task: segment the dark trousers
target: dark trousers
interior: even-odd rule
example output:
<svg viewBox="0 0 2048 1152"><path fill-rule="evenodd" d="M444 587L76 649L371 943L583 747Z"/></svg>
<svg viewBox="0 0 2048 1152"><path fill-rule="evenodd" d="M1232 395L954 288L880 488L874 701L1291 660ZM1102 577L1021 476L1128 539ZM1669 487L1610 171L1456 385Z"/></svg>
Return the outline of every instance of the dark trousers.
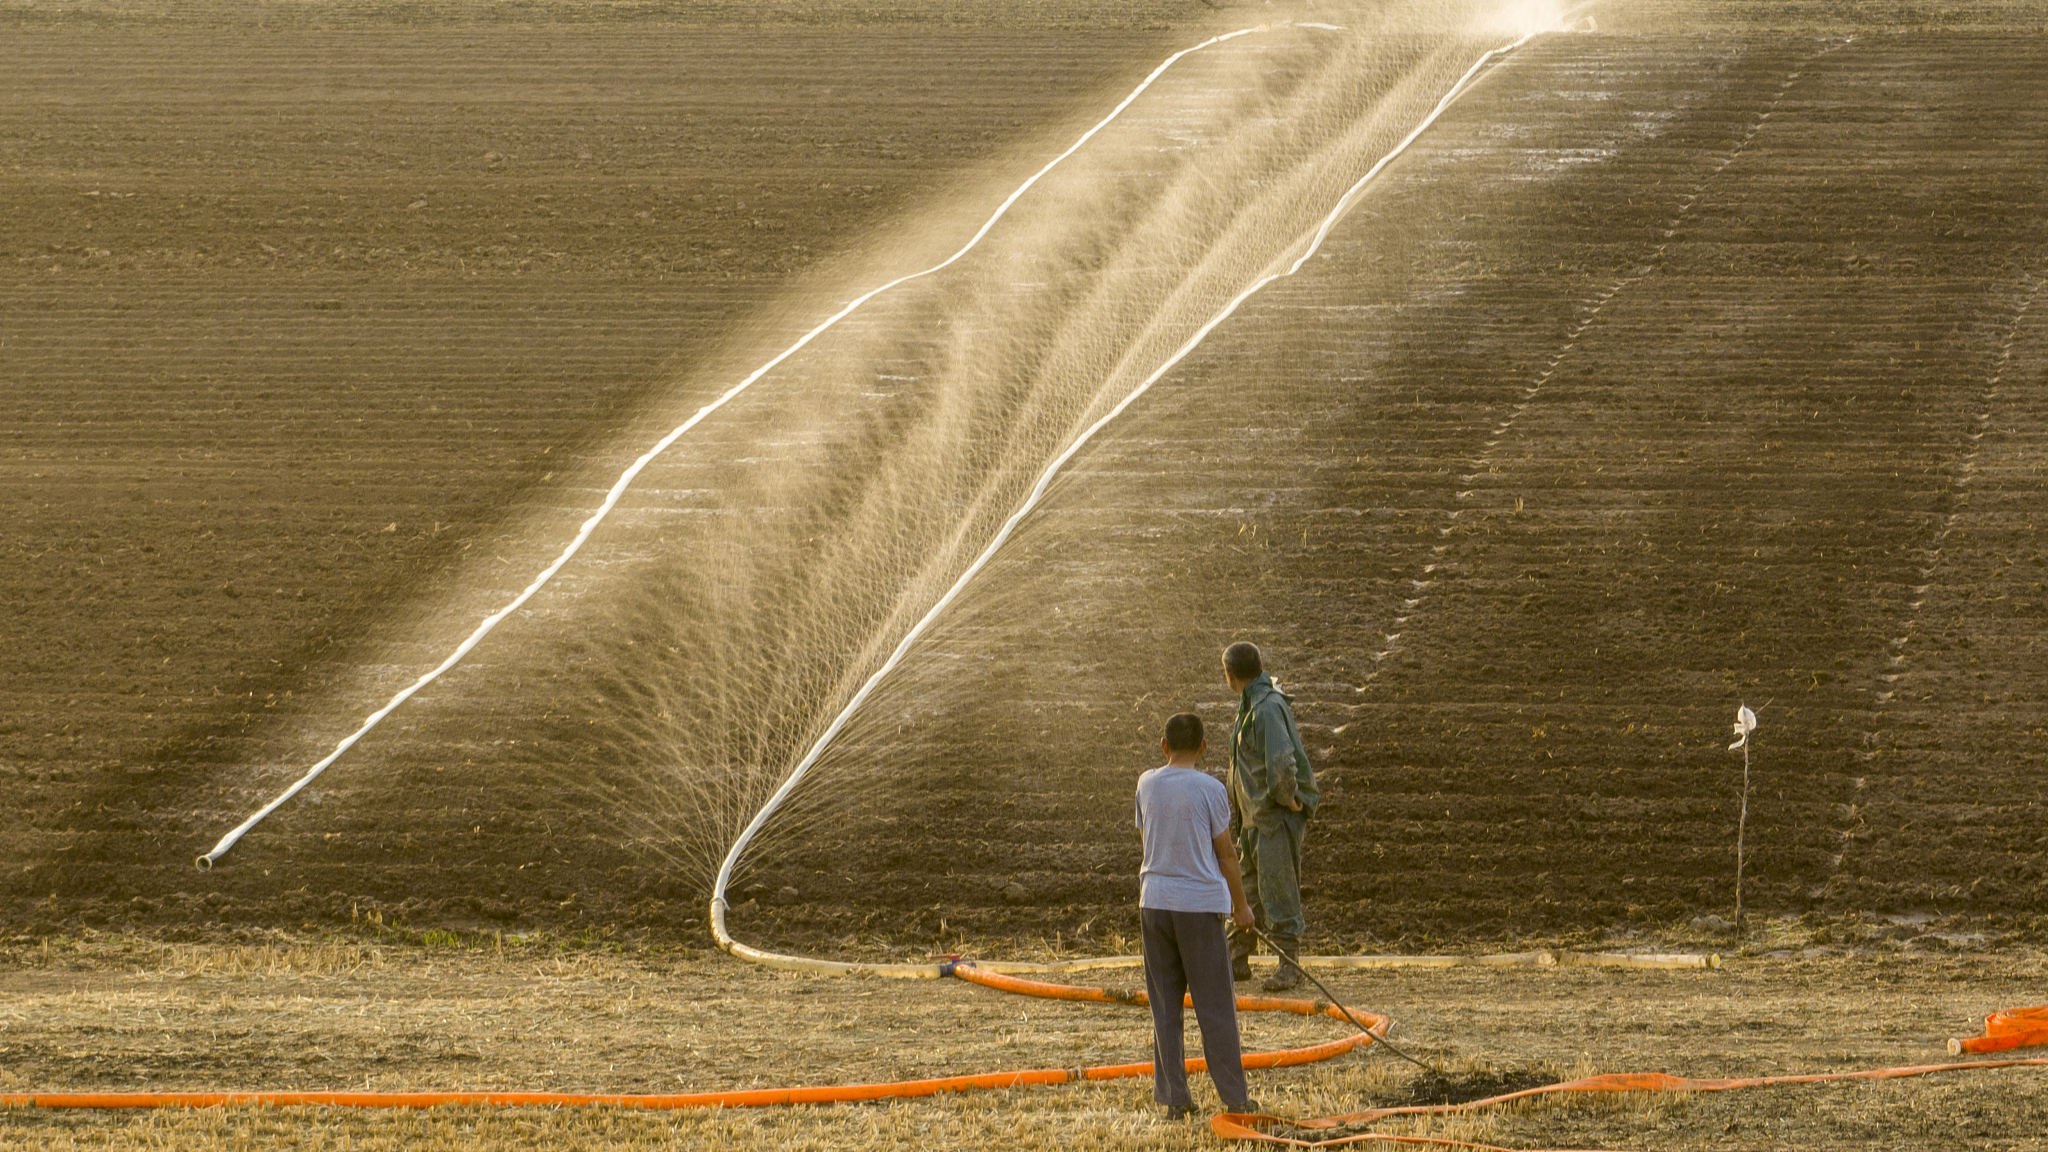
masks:
<svg viewBox="0 0 2048 1152"><path fill-rule="evenodd" d="M1185 1069L1183 997L1191 997L1200 1029L1207 1070L1226 1109L1242 1104L1249 1098L1242 1061L1225 921L1215 913L1179 912L1140 907L1146 986L1153 1020L1155 1101L1170 1106L1191 1104Z"/></svg>
<svg viewBox="0 0 2048 1152"><path fill-rule="evenodd" d="M1306 817L1300 813L1280 812L1270 819L1271 829L1263 829L1247 824L1238 833L1241 875L1258 927L1291 956L1296 952L1306 926L1302 908L1299 879ZM1249 930L1232 934L1233 954L1247 957L1257 952L1257 937Z"/></svg>

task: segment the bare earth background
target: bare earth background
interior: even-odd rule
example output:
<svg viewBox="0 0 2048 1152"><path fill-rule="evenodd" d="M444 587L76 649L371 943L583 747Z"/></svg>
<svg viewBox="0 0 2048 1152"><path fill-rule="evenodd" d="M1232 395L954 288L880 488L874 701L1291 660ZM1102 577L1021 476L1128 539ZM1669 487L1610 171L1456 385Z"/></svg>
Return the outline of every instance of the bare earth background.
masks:
<svg viewBox="0 0 2048 1152"><path fill-rule="evenodd" d="M1304 274L1256 300L1078 465L1042 518L883 702L920 721L892 746L901 777L815 834L749 861L733 924L750 943L869 957L1113 947L1131 932L1137 856L1124 809L1161 717L1184 706L1227 715L1213 652L1238 634L1264 643L1297 703L1329 800L1310 846L1312 948L1424 949L1521 939L1826 952L1701 975L1377 976L1342 987L1479 1063L1730 1074L1920 1060L2037 981L2048 883L2039 623L2048 612L2039 450L2048 427L2047 38L2031 5L1869 3L1601 7L1601 33L1540 39L1442 119ZM704 882L634 848L562 775L601 771L603 705L562 669L472 694L421 743L396 730L202 877L189 862L293 773L315 721L374 708L364 682L415 675L456 577L495 555L524 577L589 507L562 479L644 441L644 418L730 383L842 299L841 286L949 241L1166 55L1210 32L1308 8L932 2L900 5L0 4L0 677L0 931L8 932L6 1066L23 1087L456 1085L708 1087L742 1082L795 1026L822 1056L772 1060L776 1083L913 1074L865 989L745 973L702 951ZM473 1143L988 1142L1080 1121L1102 1147L1198 1140L1128 1119L1142 1091L1133 1086L752 1118L463 1116L319 1120L313 1139ZM1515 1114L1483 1139L1674 1146L2026 1146L2043 1115L2024 1072L1813 1093L1848 1112L1723 1099ZM977 1012L1062 1012L944 984L887 1006L971 1068L1133 1057L1130 1036L1083 1012L1000 1051ZM37 1118L13 1113L0 1139L100 1146L274 1138L306 1117ZM1757 934L1740 942L1685 927L1726 907L1738 771L1725 729L1737 701L1766 706L1750 825ZM723 981L715 1041L686 1052L683 1017L618 1080L585 1042L609 1002L699 1004ZM1400 1088L1369 1060L1285 1075L1301 1109L1339 1111ZM314 1025L387 999L409 1003L384 1043ZM460 1000L503 993L532 1014L487 1027ZM1861 1016L1872 987L1901 989L1877 1019ZM331 950L379 947L353 976ZM1657 1026L1627 1011L1668 993Z"/></svg>
<svg viewBox="0 0 2048 1152"><path fill-rule="evenodd" d="M891 776L835 798L829 824L748 858L742 880L747 930L814 944L894 931L917 949L942 929L1067 937L1129 922L1137 852L1121 808L1163 717L1182 706L1228 715L1212 651L1234 634L1259 638L1292 693L1330 799L1311 845L1314 929L1332 946L1677 922L1726 907L1739 776L1723 735L1737 701L1764 706L1750 899L1771 912L1977 914L1991 931L2031 931L2045 892L2038 642L2048 558L2036 541L2043 383L2043 37L1882 20L1757 31L1738 17L1686 30L1703 8L1613 10L1602 33L1540 39L1439 122L1302 273L1256 299L1075 464L1050 502L879 698ZM10 921L26 932L115 924L181 933L339 925L366 907L423 927L590 930L696 941L708 879L633 849L616 816L564 781L605 779L619 704L566 653L476 657L429 713L414 705L202 879L188 863L495 605L460 600L463 579L524 583L594 503L586 479L652 442L646 419L724 387L884 269L957 243L993 202L1197 29L1061 28L1019 12L974 29L939 23L689 25L625 8L606 20L480 21L449 12L255 7L212 10L212 22L10 9L4 148L4 542L0 762L16 812L0 839Z"/></svg>

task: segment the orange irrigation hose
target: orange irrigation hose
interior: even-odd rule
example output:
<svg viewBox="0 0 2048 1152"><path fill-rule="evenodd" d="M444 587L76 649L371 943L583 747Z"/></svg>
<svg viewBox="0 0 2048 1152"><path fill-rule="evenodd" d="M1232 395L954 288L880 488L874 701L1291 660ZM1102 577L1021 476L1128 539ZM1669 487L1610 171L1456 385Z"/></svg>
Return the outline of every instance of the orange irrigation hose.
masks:
<svg viewBox="0 0 2048 1152"><path fill-rule="evenodd" d="M1338 1116L1296 1120L1266 1115L1223 1114L1211 1119L1212 1130L1225 1139L1272 1143L1295 1147L1330 1147L1387 1139L1385 1134L1357 1133L1324 1140L1308 1140L1275 1135L1265 1129L1280 1125L1306 1130L1346 1127L1397 1116L1454 1114L1480 1110L1547 1094L1590 1092L1714 1092L1759 1087L1855 1080L1886 1080L1921 1076L1943 1072L1981 1070L2021 1066L2048 1066L2048 1057L1899 1067L1849 1072L1724 1079L1693 1079L1658 1073L1621 1073L1600 1075L1457 1104L1404 1106L1372 1109Z"/></svg>
<svg viewBox="0 0 2048 1152"><path fill-rule="evenodd" d="M406 1092L328 1091L282 1092L30 1093L0 1094L0 1107L62 1109L206 1108L223 1106L401 1108L456 1106L614 1107L665 1110L829 1104L931 1096L945 1093L1151 1076L1151 1062L1073 1068L1050 1068L881 1083L674 1094L590 1094L535 1092ZM1691 1079L1659 1073L1620 1073L1595 1076L1457 1104L1388 1107L1335 1116L1291 1121L1272 1115L1223 1114L1210 1121L1219 1138L1309 1148L1374 1143L1465 1149L1474 1152L1516 1152L1503 1147L1436 1137L1358 1131L1320 1140L1277 1135L1267 1129L1283 1126L1309 1132L1360 1125L1396 1116L1463 1114L1551 1093L1721 1091L1764 1086L1907 1078L1942 1072L2048 1065L2048 1057L1914 1066L1847 1072L1727 1079ZM949 975L996 990L1049 999L1139 1005L1150 1003L1144 992L1045 983L981 970L969 961L946 964ZM1392 1024L1384 1015L1353 1011L1368 1029L1318 1045L1244 1055L1245 1068L1277 1068L1329 1059L1379 1039ZM1269 997L1238 997L1239 1011L1278 1011L1345 1019L1343 1008L1328 1002ZM2030 1035L2048 1008L1995 1013L1986 1023L1993 1036ZM1207 1070L1203 1058L1186 1061L1189 1073Z"/></svg>
<svg viewBox="0 0 2048 1152"><path fill-rule="evenodd" d="M953 966L952 974L961 979L999 990L1042 998L1116 1003L1149 1006L1149 996L1142 990L1114 990L1041 982L982 970L971 961L962 961ZM1237 1011L1282 1011L1302 1015L1326 1015L1341 1021L1345 1020L1342 1009L1330 1002L1259 996L1241 996L1236 998ZM1389 1017L1355 1010L1353 1015L1367 1022L1368 1035L1359 1037L1357 1042L1366 1043L1383 1035L1392 1022ZM1192 1007L1191 998L1184 998L1184 1006Z"/></svg>
<svg viewBox="0 0 2048 1152"><path fill-rule="evenodd" d="M841 1103L930 1096L945 1093L1151 1076L1154 1065L1147 1062L1089 1067L1039 1069L881 1083L676 1094L590 1094L531 1092L400 1092L332 1091L286 1092L30 1093L0 1094L0 1107L32 1107L58 1109L118 1109L219 1106L425 1108L449 1105L496 1106L603 1106L663 1110ZM1005 991L1042 998L1147 1005L1145 994L1031 981L980 971L969 962L949 966L960 979ZM1245 1068L1288 1067L1332 1058L1377 1039L1374 1034L1356 1033L1323 1044L1244 1055ZM1336 1015L1337 1009L1321 1002L1265 997L1239 997L1241 1011L1286 1011L1301 1015ZM1381 1035L1392 1022L1383 1016L1355 1012ZM1207 1070L1202 1057L1186 1061L1190 1073Z"/></svg>
<svg viewBox="0 0 2048 1152"><path fill-rule="evenodd" d="M2048 1045L2048 1006L2004 1010L1990 1014L1985 1020L1984 1037L1951 1040L1948 1045L1950 1054L1995 1052L2018 1048Z"/></svg>

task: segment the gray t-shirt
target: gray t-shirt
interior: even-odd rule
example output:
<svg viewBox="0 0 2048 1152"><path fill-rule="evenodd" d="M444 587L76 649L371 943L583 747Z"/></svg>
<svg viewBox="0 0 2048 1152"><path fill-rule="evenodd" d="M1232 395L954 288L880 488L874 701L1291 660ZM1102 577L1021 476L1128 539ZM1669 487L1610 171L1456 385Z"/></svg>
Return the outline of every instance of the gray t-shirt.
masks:
<svg viewBox="0 0 2048 1152"><path fill-rule="evenodd" d="M1142 908L1227 915L1232 911L1229 888L1220 871L1213 839L1229 830L1229 800L1224 784L1198 769L1167 766L1145 772L1137 781L1136 822L1143 839L1140 902Z"/></svg>

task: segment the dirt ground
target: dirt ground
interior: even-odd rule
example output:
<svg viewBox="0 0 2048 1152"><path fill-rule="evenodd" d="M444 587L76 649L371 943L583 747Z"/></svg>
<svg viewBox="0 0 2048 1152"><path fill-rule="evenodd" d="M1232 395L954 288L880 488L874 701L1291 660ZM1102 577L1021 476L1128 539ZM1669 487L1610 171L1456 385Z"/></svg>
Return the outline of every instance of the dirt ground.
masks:
<svg viewBox="0 0 2048 1152"><path fill-rule="evenodd" d="M279 939L262 946L169 945L114 935L9 943L0 977L4 1091L250 1088L517 1089L636 1093L855 1082L1143 1059L1149 1026L1142 1010L1017 998L953 981L890 982L777 974L694 949L569 949L454 936L425 948L361 938ZM1822 947L1814 955L1734 960L1720 970L1465 969L1327 973L1332 992L1347 1003L1393 1014L1405 1050L1444 1071L1434 1079L1383 1054L1356 1054L1323 1064L1253 1074L1254 1095L1283 1116L1326 1115L1424 1099L1441 1084L1655 1069L1690 1076L1766 1075L1942 1062L1946 1036L1976 1034L1984 1013L2034 996L2044 959L2030 948L1958 957ZM1142 1079L867 1105L705 1112L448 1108L413 1114L243 1109L141 1113L0 1111L0 1144L49 1148L238 1147L289 1139L298 1147L986 1147L1173 1148L1213 1146L1206 1126L1165 1122ZM2042 1147L2041 1068L2027 1068L1910 1080L1537 1105L1466 1120L1386 1125L1520 1147L1707 1149L1855 1147L2013 1149ZM1331 1039L1331 1022L1260 1013L1243 1017L1247 1044L1262 1049ZM1810 931L1781 924L1774 943L1810 945ZM1127 983L1131 973L1107 973L1094 983Z"/></svg>
<svg viewBox="0 0 2048 1152"><path fill-rule="evenodd" d="M963 939L1091 946L1128 933L1136 858L1125 805L1160 718L1183 706L1228 715L1212 653L1239 634L1265 643L1297 703L1329 800L1310 845L1312 947L1420 949L1447 942L1667 929L1728 906L1739 763L1724 747L1735 703L1762 705L1751 907L1919 939L1922 954L2041 938L2043 754L2039 441L2048 379L2042 198L2048 42L2024 8L1638 5L1590 34L1539 39L1444 117L1302 275L1259 298L1087 456L972 602L932 637L851 751L893 765L893 778L747 863L733 925L752 944L917 956ZM114 927L176 942L324 932L370 916L405 929L703 945L704 876L663 865L562 782L562 765L604 768L603 711L569 649L482 670L203 877L189 863L293 771L319 721L361 714L435 658L441 610L489 557L526 557L589 509L561 484L626 454L648 411L688 404L796 331L853 276L939 246L1176 48L1245 17L1229 7L892 7L834 23L788 9L533 8L224 6L192 12L88 5L0 6L0 168L0 507L0 772L11 808L0 841L6 927L32 938Z"/></svg>
<svg viewBox="0 0 2048 1152"><path fill-rule="evenodd" d="M1248 635L1265 644L1296 703L1328 800L1309 839L1310 921L1324 948L1426 948L1443 939L1677 922L1726 907L1742 770L1726 734L1738 701L1764 707L1749 825L1751 905L1784 912L1974 914L1977 932L2038 931L2043 893L2039 838L2041 580L2034 417L2043 392L2041 174L2024 156L2042 131L2041 38L1877 34L1858 37L1560 37L1539 41L1439 122L1309 270L1257 297L1076 469L1066 488L875 711L910 726L873 737L917 777L916 801L847 810L751 861L754 905L734 918L755 941L838 942L912 916L928 938L1018 925L1082 935L1121 913L1137 859L1120 794L1151 759L1150 734L1178 706L1227 723L1231 704L1213 668L1215 638ZM918 907L878 918L861 910L873 892L920 893Z"/></svg>
<svg viewBox="0 0 2048 1152"><path fill-rule="evenodd" d="M722 26L659 20L408 22L341 5L305 10L358 20L268 23L282 5L182 9L176 18L43 8L0 12L11 67L0 127L4 342L5 603L10 657L0 669L0 767L20 808L5 838L9 919L43 923L29 897L140 911L175 892L132 871L138 859L184 857L242 797L213 802L220 772L262 757L277 709L389 657L372 633L469 550L504 547L505 528L551 500L559 461L603 440L683 363L714 361L727 343L746 345L757 311L820 260L860 247L862 231L930 197L958 172L1131 85L1166 50L1161 30L1017 28Z"/></svg>

